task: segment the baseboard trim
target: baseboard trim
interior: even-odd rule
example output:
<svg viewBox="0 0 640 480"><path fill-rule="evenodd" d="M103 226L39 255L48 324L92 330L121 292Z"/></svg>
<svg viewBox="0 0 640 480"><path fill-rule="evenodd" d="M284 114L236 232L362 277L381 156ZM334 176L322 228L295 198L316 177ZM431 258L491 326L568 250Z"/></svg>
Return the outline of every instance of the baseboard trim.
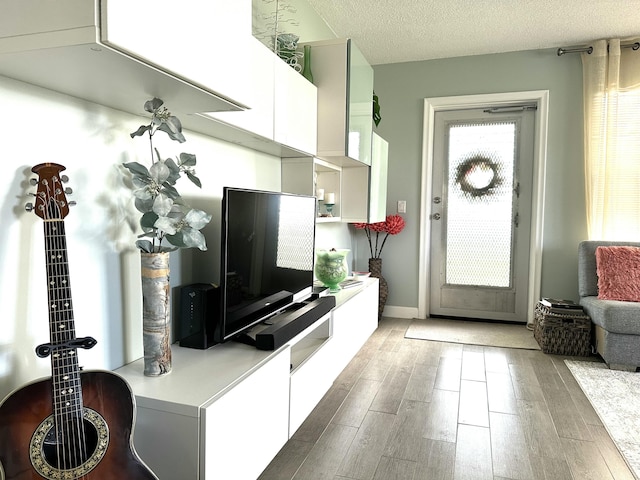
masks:
<svg viewBox="0 0 640 480"><path fill-rule="evenodd" d="M383 316L389 317L409 319L418 318L418 309L414 307L408 307L394 306L386 305L383 311Z"/></svg>

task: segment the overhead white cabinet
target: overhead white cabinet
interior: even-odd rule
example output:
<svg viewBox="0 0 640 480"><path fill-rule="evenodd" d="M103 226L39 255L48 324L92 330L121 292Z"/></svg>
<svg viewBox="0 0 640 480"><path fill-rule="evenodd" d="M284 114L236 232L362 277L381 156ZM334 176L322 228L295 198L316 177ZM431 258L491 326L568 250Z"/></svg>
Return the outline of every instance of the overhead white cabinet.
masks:
<svg viewBox="0 0 640 480"><path fill-rule="evenodd" d="M313 156L317 151L317 132L318 92L317 87L275 55L275 96L274 101L275 119L274 140L281 144L298 150Z"/></svg>
<svg viewBox="0 0 640 480"><path fill-rule="evenodd" d="M388 156L388 142L374 132L372 136L372 158L370 167L362 166L346 166L342 168L342 182L349 188L345 188L342 196L344 206L342 212L342 221L351 223L355 222L372 223L384 221L386 217Z"/></svg>
<svg viewBox="0 0 640 480"><path fill-rule="evenodd" d="M218 121L246 132L250 132L269 141L273 141L274 131L274 100L275 78L275 62L279 61L271 50L270 50L257 39L252 36L249 41L249 49L248 54L243 60L247 63L250 95L249 102L252 108L242 111L207 112L203 114L203 128L207 128L207 123L212 125L213 121ZM251 138L244 135L246 147L254 148L259 139ZM236 137L228 138L240 144L243 140L242 132L235 132ZM237 78L232 73L229 78Z"/></svg>
<svg viewBox="0 0 640 480"><path fill-rule="evenodd" d="M325 200L318 198L318 222L372 223L384 221L386 217L388 154L388 142L374 132L372 138L372 158L370 166L355 162L340 166L319 158L312 159L307 157L282 159L281 187L284 192L318 196L321 190L326 197L329 193L334 193L335 203L332 217L321 216L326 213Z"/></svg>
<svg viewBox="0 0 640 480"><path fill-rule="evenodd" d="M334 39L325 41L305 43L311 46L314 83L318 89L318 157L327 159L339 165L347 165L356 162L371 165L371 139L373 128L373 70L357 46L349 39Z"/></svg>
<svg viewBox="0 0 640 480"><path fill-rule="evenodd" d="M317 196L317 223L340 222L343 205L342 194L343 190L342 183L342 167L318 158L301 157L282 159L281 168L281 191L289 193ZM329 201L330 195L333 195L333 205L331 215L329 217L326 205Z"/></svg>
<svg viewBox="0 0 640 480"><path fill-rule="evenodd" d="M212 0L208 1L188 0L178 3L167 0L140 1L116 0L3 0L0 18L0 74L15 79L128 112L141 113L144 102L155 96L160 97L177 113L242 109L248 106L247 65L243 59L251 32L251 0Z"/></svg>
<svg viewBox="0 0 640 480"><path fill-rule="evenodd" d="M315 155L317 147L317 91L316 87L284 62L257 39L252 37L250 41L250 54L244 60L249 64L251 88L251 108L243 111L211 112L187 117L186 124L191 128L206 134L210 133L219 138L280 157L296 157L302 155Z"/></svg>

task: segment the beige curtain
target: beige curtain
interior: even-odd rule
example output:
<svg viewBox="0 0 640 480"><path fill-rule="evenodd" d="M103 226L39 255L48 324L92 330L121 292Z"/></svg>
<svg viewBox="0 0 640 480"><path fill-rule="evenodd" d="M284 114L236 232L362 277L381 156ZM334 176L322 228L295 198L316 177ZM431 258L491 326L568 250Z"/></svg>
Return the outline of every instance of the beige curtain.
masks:
<svg viewBox="0 0 640 480"><path fill-rule="evenodd" d="M585 167L588 234L590 239L615 240L640 240L640 51L620 47L620 39L598 41L593 46L593 54L582 53L584 86L585 146Z"/></svg>

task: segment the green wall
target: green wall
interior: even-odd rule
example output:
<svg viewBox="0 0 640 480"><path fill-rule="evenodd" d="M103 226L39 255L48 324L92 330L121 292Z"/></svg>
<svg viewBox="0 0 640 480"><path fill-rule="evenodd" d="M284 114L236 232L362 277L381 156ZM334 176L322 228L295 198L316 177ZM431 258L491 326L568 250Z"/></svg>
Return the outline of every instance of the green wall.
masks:
<svg viewBox="0 0 640 480"><path fill-rule="evenodd" d="M390 286L388 306L417 308L419 295L427 295L417 289L418 276L419 234L423 124L423 98L434 97L539 90L549 90L549 111L544 220L541 295L577 299L577 244L586 237L584 190L582 114L582 69L579 55L557 56L555 50L538 50L374 66L375 88L381 103L382 121L376 131L389 142L388 213L395 213L398 200L407 200L406 228L400 235L389 239L383 253L383 273Z"/></svg>

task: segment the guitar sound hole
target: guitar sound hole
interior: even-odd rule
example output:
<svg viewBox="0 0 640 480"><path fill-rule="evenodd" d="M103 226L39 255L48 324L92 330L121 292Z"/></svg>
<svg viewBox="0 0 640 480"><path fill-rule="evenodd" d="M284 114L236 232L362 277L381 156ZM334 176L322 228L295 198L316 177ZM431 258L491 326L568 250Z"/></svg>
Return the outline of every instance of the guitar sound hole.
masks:
<svg viewBox="0 0 640 480"><path fill-rule="evenodd" d="M70 421L60 427L58 433L54 427L47 434L43 443L43 455L49 465L60 470L66 470L75 468L83 464L96 450L98 439L97 431L92 424L84 420L81 427L77 421Z"/></svg>
<svg viewBox="0 0 640 480"><path fill-rule="evenodd" d="M72 480L83 478L102 461L109 446L109 428L104 418L97 411L84 407L83 412L83 420L77 418L66 423L56 422L53 415L45 418L35 431L31 439L29 452L32 465L39 475L48 480L68 479Z"/></svg>

